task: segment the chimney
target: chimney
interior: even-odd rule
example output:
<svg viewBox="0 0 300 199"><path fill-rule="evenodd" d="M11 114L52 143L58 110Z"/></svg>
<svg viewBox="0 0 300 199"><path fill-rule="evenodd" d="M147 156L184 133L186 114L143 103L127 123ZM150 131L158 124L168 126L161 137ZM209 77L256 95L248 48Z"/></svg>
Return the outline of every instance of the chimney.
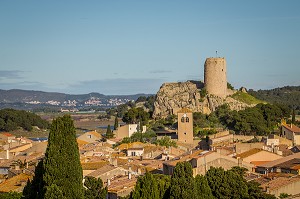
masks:
<svg viewBox="0 0 300 199"><path fill-rule="evenodd" d="M131 172L129 172L128 175L128 179L131 179L132 175L131 177Z"/></svg>
<svg viewBox="0 0 300 199"><path fill-rule="evenodd" d="M9 150L6 150L6 159L9 159L10 158L9 154Z"/></svg>
<svg viewBox="0 0 300 199"><path fill-rule="evenodd" d="M107 179L107 187L111 185L110 179Z"/></svg>

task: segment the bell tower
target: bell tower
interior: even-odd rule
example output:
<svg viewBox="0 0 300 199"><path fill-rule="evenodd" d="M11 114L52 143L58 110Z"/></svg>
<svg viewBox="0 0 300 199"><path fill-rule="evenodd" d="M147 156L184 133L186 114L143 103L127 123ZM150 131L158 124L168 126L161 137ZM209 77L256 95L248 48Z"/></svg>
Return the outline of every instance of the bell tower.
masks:
<svg viewBox="0 0 300 199"><path fill-rule="evenodd" d="M177 112L178 118L178 141L184 143L189 144L193 144L193 115L192 111L186 108L184 108Z"/></svg>

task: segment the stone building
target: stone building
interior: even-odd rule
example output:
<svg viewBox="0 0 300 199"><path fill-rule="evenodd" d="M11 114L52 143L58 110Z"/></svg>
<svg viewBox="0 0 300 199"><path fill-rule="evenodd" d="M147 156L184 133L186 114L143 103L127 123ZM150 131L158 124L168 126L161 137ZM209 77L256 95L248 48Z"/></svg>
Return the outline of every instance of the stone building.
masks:
<svg viewBox="0 0 300 199"><path fill-rule="evenodd" d="M192 111L186 108L184 108L177 112L178 116L178 141L183 143L192 144L193 144L193 115Z"/></svg>
<svg viewBox="0 0 300 199"><path fill-rule="evenodd" d="M221 97L222 98L226 98L227 94L227 87L226 66L226 62L225 58L221 58L217 57L219 58L207 58L204 65L204 85L208 93L209 94Z"/></svg>

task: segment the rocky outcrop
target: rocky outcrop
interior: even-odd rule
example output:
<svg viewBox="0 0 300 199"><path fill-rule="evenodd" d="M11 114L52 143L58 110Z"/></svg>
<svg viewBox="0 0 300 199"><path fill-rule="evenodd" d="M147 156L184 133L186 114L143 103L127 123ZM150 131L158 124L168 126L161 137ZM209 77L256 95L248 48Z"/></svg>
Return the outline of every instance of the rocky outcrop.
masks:
<svg viewBox="0 0 300 199"><path fill-rule="evenodd" d="M187 108L195 112L200 112L208 114L215 110L219 106L225 103L229 105L232 110L241 110L247 107L251 106L239 101L234 99L229 96L224 99L216 96L209 96L201 97L200 94L201 88L197 87L197 86L194 82L186 81L188 82L168 83L164 83L160 88L156 96L156 100L154 104L154 110L153 117L156 118L160 117L164 118L171 114L175 114L176 115L179 110L183 108Z"/></svg>

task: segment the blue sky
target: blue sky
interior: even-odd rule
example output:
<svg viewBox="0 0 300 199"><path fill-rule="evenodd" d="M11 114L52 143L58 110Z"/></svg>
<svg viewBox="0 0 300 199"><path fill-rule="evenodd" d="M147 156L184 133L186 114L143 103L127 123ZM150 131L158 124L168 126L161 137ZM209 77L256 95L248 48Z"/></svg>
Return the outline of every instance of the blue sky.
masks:
<svg viewBox="0 0 300 199"><path fill-rule="evenodd" d="M23 89L62 92L77 94L93 92L108 94L156 93L162 83L191 80L203 80L203 66L206 58L215 56L217 50L218 56L225 57L227 61L227 79L236 88L243 86L254 89L267 89L290 85L300 85L300 62L297 58L300 52L300 1L296 0L283 1L279 0L253 0L249 1L231 0L191 1L167 0L135 1L131 0L63 1L21 1L1 0L0 8L0 89Z"/></svg>

